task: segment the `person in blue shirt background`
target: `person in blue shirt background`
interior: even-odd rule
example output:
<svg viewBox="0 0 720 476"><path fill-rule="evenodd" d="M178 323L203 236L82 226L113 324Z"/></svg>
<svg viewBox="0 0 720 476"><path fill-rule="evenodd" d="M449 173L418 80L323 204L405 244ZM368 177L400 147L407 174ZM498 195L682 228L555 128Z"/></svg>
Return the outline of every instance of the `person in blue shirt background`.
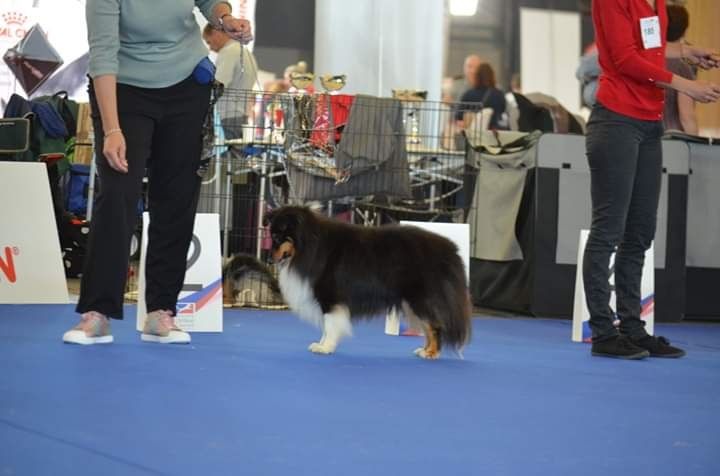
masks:
<svg viewBox="0 0 720 476"><path fill-rule="evenodd" d="M466 91L461 97L460 102L469 104L461 104L456 111L456 120L462 122L461 126L469 127L469 124L464 124L464 114L467 112L476 112L483 108L491 108L493 111L489 125L489 129L507 129L506 100L503 92L497 88L495 74L493 68L487 63L482 63L477 69L473 83L473 88ZM477 107L472 105L477 103Z"/></svg>

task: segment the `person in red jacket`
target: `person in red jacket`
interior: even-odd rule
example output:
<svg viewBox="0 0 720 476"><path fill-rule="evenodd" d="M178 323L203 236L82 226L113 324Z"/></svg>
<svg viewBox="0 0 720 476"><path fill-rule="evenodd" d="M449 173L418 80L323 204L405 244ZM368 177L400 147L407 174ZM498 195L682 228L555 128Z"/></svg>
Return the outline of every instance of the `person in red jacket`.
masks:
<svg viewBox="0 0 720 476"><path fill-rule="evenodd" d="M662 152L661 143L665 88L675 89L705 103L720 100L720 86L702 81L692 81L673 74L665 69L666 58L681 58L701 68L708 69L720 66L720 55L707 49L680 44L666 45L667 18L665 0L592 0L592 13L601 69L597 99L588 124L586 147L591 176L592 224L584 255L583 276L593 338L592 355L629 359L639 359L647 357L682 357L686 352L671 345L666 338L648 335L640 318L641 306L641 279L645 253L654 238L662 170ZM612 325L617 316L610 307L609 260L615 250L615 285L619 330Z"/></svg>

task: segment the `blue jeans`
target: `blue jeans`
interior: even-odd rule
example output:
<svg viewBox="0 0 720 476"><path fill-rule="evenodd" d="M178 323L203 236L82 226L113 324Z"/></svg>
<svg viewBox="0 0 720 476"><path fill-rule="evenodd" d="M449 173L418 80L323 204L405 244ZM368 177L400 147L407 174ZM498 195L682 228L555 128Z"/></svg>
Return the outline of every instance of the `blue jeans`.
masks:
<svg viewBox="0 0 720 476"><path fill-rule="evenodd" d="M641 317L641 280L645 251L650 247L655 234L657 209L661 184L662 164L661 137L663 133L662 122L638 120L616 113L596 103L589 121L586 142L586 147L591 176L592 224L584 255L583 276L593 341L597 342L619 335L613 324L616 315L610 307L609 262L612 253L617 250L615 261L615 287L617 302L617 317L621 322L619 332L632 338L640 338L647 335Z"/></svg>

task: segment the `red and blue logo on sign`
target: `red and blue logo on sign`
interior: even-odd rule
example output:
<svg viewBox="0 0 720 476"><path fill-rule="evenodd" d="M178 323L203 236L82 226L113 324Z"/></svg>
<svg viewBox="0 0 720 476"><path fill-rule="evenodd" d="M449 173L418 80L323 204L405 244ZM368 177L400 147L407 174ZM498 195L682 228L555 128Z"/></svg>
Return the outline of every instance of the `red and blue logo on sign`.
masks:
<svg viewBox="0 0 720 476"><path fill-rule="evenodd" d="M201 310L210 302L221 295L222 285L221 279L219 279L198 291L193 293L179 301L177 305L176 312L179 315L192 315Z"/></svg>
<svg viewBox="0 0 720 476"><path fill-rule="evenodd" d="M654 294L647 296L647 297L641 301L641 310L640 317L645 318L654 311Z"/></svg>
<svg viewBox="0 0 720 476"><path fill-rule="evenodd" d="M194 315L196 310L195 303L191 302L177 302L176 315Z"/></svg>

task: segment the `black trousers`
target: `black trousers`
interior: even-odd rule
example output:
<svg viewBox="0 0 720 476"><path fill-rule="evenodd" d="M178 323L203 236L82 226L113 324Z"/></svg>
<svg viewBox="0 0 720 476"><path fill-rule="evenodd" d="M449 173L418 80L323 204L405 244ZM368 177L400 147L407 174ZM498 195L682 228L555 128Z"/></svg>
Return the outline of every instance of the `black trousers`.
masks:
<svg viewBox="0 0 720 476"><path fill-rule="evenodd" d="M209 106L210 86L198 84L191 76L181 82L166 88L150 89L117 84L117 96L119 119L126 141L129 172L125 174L112 170L103 155L103 131L96 98L91 84L90 95L96 143L96 158L100 188L91 222L88 250L86 255L77 312L97 311L113 318L123 319L123 298L127 277L131 236L139 221L138 205L144 176L148 176L148 209L150 216L146 262L146 300L148 312L164 309L175 312L178 294L182 287L186 269L186 258L192 234L200 184L200 178L197 173L201 153L202 125Z"/></svg>
<svg viewBox="0 0 720 476"><path fill-rule="evenodd" d="M663 133L662 122L637 120L611 111L598 104L594 107L589 121L586 142L587 153L591 174L592 220L590 233L584 254L583 276L587 303L590 315L590 325L595 343L619 334L613 325L615 315L610 307L609 262L612 253L617 249L615 260L615 287L617 303L617 318L621 321L619 333L635 338L645 336L644 322L640 319L641 305L641 280L645 251L650 247L655 235L657 209L661 184L662 164L661 137Z"/></svg>

